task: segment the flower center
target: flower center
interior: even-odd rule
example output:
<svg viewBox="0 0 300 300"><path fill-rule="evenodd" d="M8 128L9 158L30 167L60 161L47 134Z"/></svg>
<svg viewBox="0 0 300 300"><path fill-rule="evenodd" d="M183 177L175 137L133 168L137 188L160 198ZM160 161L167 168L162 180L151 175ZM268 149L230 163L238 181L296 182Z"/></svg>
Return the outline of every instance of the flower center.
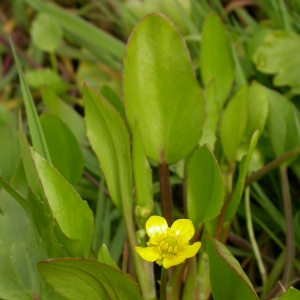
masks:
<svg viewBox="0 0 300 300"><path fill-rule="evenodd" d="M166 236L160 243L160 247L164 255L165 254L173 254L177 253L178 247L178 241L176 237L172 236Z"/></svg>

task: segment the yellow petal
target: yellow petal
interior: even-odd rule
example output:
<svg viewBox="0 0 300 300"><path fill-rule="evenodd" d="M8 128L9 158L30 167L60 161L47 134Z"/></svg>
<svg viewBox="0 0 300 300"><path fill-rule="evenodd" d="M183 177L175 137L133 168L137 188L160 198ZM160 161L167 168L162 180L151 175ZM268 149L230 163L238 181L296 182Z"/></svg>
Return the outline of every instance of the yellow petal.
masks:
<svg viewBox="0 0 300 300"><path fill-rule="evenodd" d="M146 230L149 237L154 240L158 240L162 234L163 236L165 233L166 235L168 226L166 221L163 217L157 216L152 216L147 220L146 225Z"/></svg>
<svg viewBox="0 0 300 300"><path fill-rule="evenodd" d="M195 256L199 249L200 249L201 245L201 243L199 242L197 242L192 245L187 245L185 248L184 252L181 254L183 255L187 258L189 258Z"/></svg>
<svg viewBox="0 0 300 300"><path fill-rule="evenodd" d="M167 269L172 266L180 264L185 261L186 257L183 255L179 255L175 256L166 256L163 260L163 266Z"/></svg>
<svg viewBox="0 0 300 300"><path fill-rule="evenodd" d="M154 250L157 250L157 247L135 247L135 249L140 256L145 260L148 261L153 262L158 259L159 255L160 254L156 251Z"/></svg>
<svg viewBox="0 0 300 300"><path fill-rule="evenodd" d="M193 236L195 232L194 227L190 219L179 219L174 222L171 228L171 230L175 235L179 237L181 243L187 243Z"/></svg>

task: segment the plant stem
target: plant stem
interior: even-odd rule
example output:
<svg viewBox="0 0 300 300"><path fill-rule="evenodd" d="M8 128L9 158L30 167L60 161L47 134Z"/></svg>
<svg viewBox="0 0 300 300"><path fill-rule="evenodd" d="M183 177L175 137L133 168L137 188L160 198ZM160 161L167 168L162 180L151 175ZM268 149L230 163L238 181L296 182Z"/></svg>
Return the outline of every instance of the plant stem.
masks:
<svg viewBox="0 0 300 300"><path fill-rule="evenodd" d="M170 183L170 179L168 165L163 160L159 166L159 175L160 185L161 201L163 217L165 218L169 226L171 226L173 222L173 219L172 210L173 212L172 194Z"/></svg>
<svg viewBox="0 0 300 300"><path fill-rule="evenodd" d="M295 248L294 229L293 218L291 198L290 194L288 177L287 172L287 168L284 166L280 166L280 173L282 189L282 194L284 210L286 230L286 261L282 279L281 285L286 286L290 280L293 271L293 267L295 255Z"/></svg>
<svg viewBox="0 0 300 300"><path fill-rule="evenodd" d="M245 186L249 186L250 184L266 174L280 165L280 164L298 154L299 154L300 150L300 147L297 147L286 153L280 157L272 161L259 170L248 177L245 182Z"/></svg>
<svg viewBox="0 0 300 300"><path fill-rule="evenodd" d="M248 186L245 190L245 204L246 218L247 226L249 237L258 266L258 268L262 278L263 288L263 292L265 291L267 282L267 276L265 267L262 260L257 242L255 238L253 227L251 214L250 197L250 189Z"/></svg>
<svg viewBox="0 0 300 300"><path fill-rule="evenodd" d="M168 270L162 266L161 273L160 291L160 300L166 300L167 298L166 288L167 280Z"/></svg>

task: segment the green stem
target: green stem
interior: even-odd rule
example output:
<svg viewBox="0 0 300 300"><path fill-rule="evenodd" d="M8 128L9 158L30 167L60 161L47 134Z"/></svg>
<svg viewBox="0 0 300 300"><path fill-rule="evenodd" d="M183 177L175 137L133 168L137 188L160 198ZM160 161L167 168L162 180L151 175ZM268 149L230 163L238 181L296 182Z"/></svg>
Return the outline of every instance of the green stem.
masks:
<svg viewBox="0 0 300 300"><path fill-rule="evenodd" d="M295 248L294 229L293 218L291 198L290 194L288 177L287 172L287 168L284 166L280 166L280 173L282 189L282 193L284 210L286 230L286 259L285 266L282 279L281 285L286 286L290 280L293 271L293 267L295 255Z"/></svg>
<svg viewBox="0 0 300 300"><path fill-rule="evenodd" d="M168 270L162 266L161 273L160 291L160 300L165 300L167 299L167 295L166 286L167 282Z"/></svg>
<svg viewBox="0 0 300 300"><path fill-rule="evenodd" d="M168 166L163 160L159 167L159 172L160 188L161 198L162 212L163 216L166 220L169 226L171 226L173 222L173 219L172 210L173 212L172 194L170 183L170 179Z"/></svg>
<svg viewBox="0 0 300 300"><path fill-rule="evenodd" d="M252 246L255 257L257 261L258 267L260 273L262 278L263 288L263 293L265 292L267 281L267 276L265 267L262 260L257 242L255 238L253 227L251 214L250 197L250 189L248 186L245 190L245 202L246 218L247 226L250 242Z"/></svg>

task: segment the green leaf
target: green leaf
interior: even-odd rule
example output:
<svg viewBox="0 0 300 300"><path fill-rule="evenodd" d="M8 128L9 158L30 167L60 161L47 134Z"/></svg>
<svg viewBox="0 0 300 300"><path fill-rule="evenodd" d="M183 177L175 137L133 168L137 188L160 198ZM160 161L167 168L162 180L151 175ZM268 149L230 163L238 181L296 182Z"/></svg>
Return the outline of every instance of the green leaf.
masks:
<svg viewBox="0 0 300 300"><path fill-rule="evenodd" d="M49 161L51 162L45 139L43 133L41 126L39 122L38 115L28 86L25 80L25 77L22 70L21 65L15 51L14 46L10 40L10 42L13 53L14 58L16 63L19 75L20 83L21 83L22 95L23 95L26 112L30 133L33 145L38 152Z"/></svg>
<svg viewBox="0 0 300 300"><path fill-rule="evenodd" d="M234 61L229 38L220 18L216 13L211 13L205 20L202 31L202 37L200 51L200 57L201 75L206 86L213 77L216 82L217 97L219 101L219 107L223 107L224 104L230 92L234 78Z"/></svg>
<svg viewBox="0 0 300 300"><path fill-rule="evenodd" d="M269 105L266 91L264 87L257 82L253 82L248 90L248 111L247 126L245 135L248 140L250 140L253 134L257 130L259 130L259 134L262 134L264 130L268 114L269 109Z"/></svg>
<svg viewBox="0 0 300 300"><path fill-rule="evenodd" d="M0 214L0 296L1 299L20 300L39 299L52 300L50 299L60 300L64 299L54 292L43 280L40 276L37 269L36 263L41 260L46 258L47 256L42 243L38 235L33 221L30 215L26 214L20 205L3 190L0 193L1 202L0 200L2 214Z"/></svg>
<svg viewBox="0 0 300 300"><path fill-rule="evenodd" d="M292 103L282 95L275 91L265 88L269 102L269 113L267 121L267 128L269 132L271 143L275 152L277 158L281 156L296 147L300 145L300 139L299 126L297 116L298 111ZM290 164L291 161L285 162ZM294 157L292 160L296 158Z"/></svg>
<svg viewBox="0 0 300 300"><path fill-rule="evenodd" d="M48 113L43 113L40 117L40 121L44 134L47 144L51 159L53 165L68 182L73 185L77 184L80 179L82 175L83 169L83 156L78 143L76 139L69 128L59 118L52 114Z"/></svg>
<svg viewBox="0 0 300 300"><path fill-rule="evenodd" d="M68 254L76 256L83 255L83 251L82 246L78 240L70 240L61 230L55 219L54 220L54 225L52 221L53 213L49 205L48 200L46 196L38 173L32 155L31 151L26 138L26 134L22 126L21 114L20 116L19 125L19 139L24 169L30 190L27 191L28 195L27 199L31 205L31 210L33 214L36 224L42 228L38 228L42 238L45 231L45 235L49 229L44 229L49 226L43 222L47 221L51 222L54 226L55 233L59 241L64 247ZM52 238L50 233L49 238L50 242ZM45 246L49 245L47 241ZM50 220L46 217L49 215ZM48 253L52 253L50 249ZM69 200L66 197L65 201ZM42 203L41 205L40 200Z"/></svg>
<svg viewBox="0 0 300 300"><path fill-rule="evenodd" d="M233 256L225 246L216 240L210 237L206 239L207 250L209 258L209 266L210 270L209 273L211 284L212 289L212 293L214 300L222 300L226 299L235 300L257 300L259 299L250 281L242 269L239 263Z"/></svg>
<svg viewBox="0 0 300 300"><path fill-rule="evenodd" d="M232 197L228 206L226 210L226 212L224 220L225 222L231 220L236 212L237 209L241 199L244 189L244 185L251 159L257 143L259 136L259 132L255 131L251 139L247 154L243 157L240 163L238 180L237 181Z"/></svg>
<svg viewBox="0 0 300 300"><path fill-rule="evenodd" d="M44 86L41 91L43 101L49 110L57 116L68 125L80 145L88 145L88 142L86 138L86 131L83 119L77 112L66 103L58 97L58 96L49 86Z"/></svg>
<svg viewBox="0 0 300 300"><path fill-rule="evenodd" d="M220 134L222 146L226 157L229 163L234 163L236 157L237 149L242 139L246 129L247 123L248 107L247 100L247 96L248 90L246 85L243 85L238 91L229 102L225 109L221 120L220 129Z"/></svg>
<svg viewBox="0 0 300 300"><path fill-rule="evenodd" d="M204 145L200 149L196 150L193 156L190 160L187 170L188 177L187 186L187 201L188 215L196 228L204 222L214 219L220 212L223 202L223 184L222 175L218 164L212 152L208 146Z"/></svg>
<svg viewBox="0 0 300 300"><path fill-rule="evenodd" d="M283 297L280 298L280 300L296 300L300 299L300 291L292 287L290 287L283 296Z"/></svg>
<svg viewBox="0 0 300 300"><path fill-rule="evenodd" d="M98 253L97 260L98 261L100 262L108 265L119 270L120 270L118 266L116 264L112 259L108 250L105 244L103 244L100 248Z"/></svg>
<svg viewBox="0 0 300 300"><path fill-rule="evenodd" d="M128 42L123 71L124 81L124 98L128 122L133 133L137 114L138 115L143 142L147 156L158 162L164 161L168 164L174 163L185 157L196 145L200 139L205 117L205 102L203 93L196 80L189 55L184 40L172 23L165 17L157 12L143 19L137 26L130 37Z"/></svg>
<svg viewBox="0 0 300 300"><path fill-rule="evenodd" d="M117 207L122 211L122 206L131 207L132 199L132 173L130 155L129 137L123 120L120 115L108 101L99 93L89 85L85 84L83 91L83 96L85 108L85 119L88 138L98 158L107 183L111 198Z"/></svg>
<svg viewBox="0 0 300 300"><path fill-rule="evenodd" d="M205 89L206 101L206 119L203 128L203 133L200 140L200 146L204 145L206 142L212 148L210 149L214 149L215 144L216 140L216 132L219 119L219 111L217 98L216 91L216 84L214 79L212 79L207 85Z"/></svg>
<svg viewBox="0 0 300 300"><path fill-rule="evenodd" d="M136 205L135 212L136 216L145 219L149 217L152 211L154 203L153 202L152 172L147 158L145 153L140 130L139 123L138 119L136 119L136 123L132 145L132 162L133 166L134 178L136 193Z"/></svg>
<svg viewBox="0 0 300 300"><path fill-rule="evenodd" d="M39 89L45 86L49 87L59 94L63 94L67 91L68 87L67 83L65 83L57 73L51 69L47 68L43 69L41 69L31 70L26 72L26 79L30 87L35 89Z"/></svg>
<svg viewBox="0 0 300 300"><path fill-rule="evenodd" d="M87 42L83 45L87 48L91 50L96 46L97 50L102 49L113 55L119 59L122 59L124 55L125 47L121 41L109 34L81 18L56 5L46 2L38 0L25 0L27 4L37 10L46 14L50 17L62 27L64 31L70 32L81 39Z"/></svg>
<svg viewBox="0 0 300 300"><path fill-rule="evenodd" d="M57 48L61 40L63 34L61 28L57 22L52 18L48 15L44 13L39 13L35 18L32 23L30 32L32 40L36 47L44 51L49 52L54 52Z"/></svg>
<svg viewBox="0 0 300 300"><path fill-rule="evenodd" d="M69 238L73 240L79 240L82 248L84 257L88 257L93 237L93 214L87 203L83 201L72 186L66 182L56 169L40 156L37 152L32 149L32 155L44 190L48 200L48 202L54 217L57 221L63 233Z"/></svg>
<svg viewBox="0 0 300 300"><path fill-rule="evenodd" d="M67 299L72 300L92 299L115 300L142 300L136 283L129 276L110 266L95 261L75 259L57 259L55 260L49 260L39 263L38 266L40 272L47 282L59 293Z"/></svg>
<svg viewBox="0 0 300 300"><path fill-rule="evenodd" d="M274 74L279 73L283 70L296 64L300 64L300 60L298 56L294 55L299 49L300 45L300 36L295 33L291 32L283 31L273 31L265 38L263 43L256 51L253 57L254 62L259 71L269 74Z"/></svg>
<svg viewBox="0 0 300 300"><path fill-rule="evenodd" d="M20 162L20 148L18 139L18 135L15 129L8 125L0 128L0 143L1 147L0 156L0 173L3 178L7 181L11 179L17 168Z"/></svg>

